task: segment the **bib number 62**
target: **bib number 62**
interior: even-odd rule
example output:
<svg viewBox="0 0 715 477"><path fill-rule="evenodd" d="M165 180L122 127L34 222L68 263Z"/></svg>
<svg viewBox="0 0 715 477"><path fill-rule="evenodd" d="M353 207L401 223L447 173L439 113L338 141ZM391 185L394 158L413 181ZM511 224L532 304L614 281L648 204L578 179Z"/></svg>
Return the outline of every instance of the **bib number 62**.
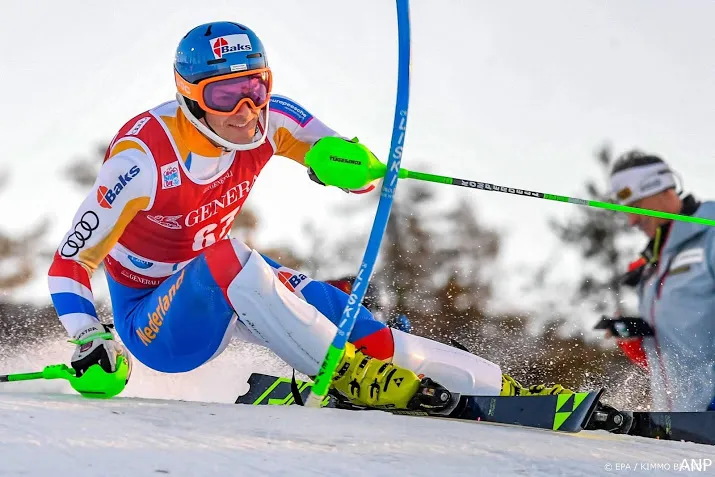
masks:
<svg viewBox="0 0 715 477"><path fill-rule="evenodd" d="M200 229L195 235L192 247L193 251L199 251L213 244L218 240L222 239L230 230L234 220L240 209L240 206L223 217L216 223L209 224ZM220 225L224 225L217 237L214 232Z"/></svg>

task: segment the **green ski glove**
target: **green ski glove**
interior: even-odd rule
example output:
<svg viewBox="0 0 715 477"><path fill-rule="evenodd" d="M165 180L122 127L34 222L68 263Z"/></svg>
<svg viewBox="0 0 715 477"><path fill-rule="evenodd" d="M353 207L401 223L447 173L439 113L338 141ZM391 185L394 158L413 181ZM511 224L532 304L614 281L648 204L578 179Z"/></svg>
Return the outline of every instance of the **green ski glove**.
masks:
<svg viewBox="0 0 715 477"><path fill-rule="evenodd" d="M87 397L106 398L112 397L120 393L128 382L131 372L131 359L129 353L123 345L115 340L110 328L106 325L98 322L81 328L70 342L77 345L70 364L75 371L75 378L70 381L73 388L81 394Z"/></svg>
<svg viewBox="0 0 715 477"><path fill-rule="evenodd" d="M359 143L356 137L351 142L339 137L325 137L316 142L312 148L306 153L305 162L309 169L309 174L313 180L324 185L333 186L343 189L354 190L362 189L375 180L383 178L386 172L386 168L365 145Z"/></svg>

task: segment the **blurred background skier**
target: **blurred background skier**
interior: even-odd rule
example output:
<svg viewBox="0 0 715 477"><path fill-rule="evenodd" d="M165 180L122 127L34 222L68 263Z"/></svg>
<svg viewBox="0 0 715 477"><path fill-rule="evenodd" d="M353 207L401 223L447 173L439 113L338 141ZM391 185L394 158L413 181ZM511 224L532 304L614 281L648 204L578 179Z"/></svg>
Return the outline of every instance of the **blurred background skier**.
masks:
<svg viewBox="0 0 715 477"><path fill-rule="evenodd" d="M648 370L654 411L701 411L715 409L715 265L715 228L681 221L629 214L627 223L643 232L649 240L638 261L632 263L625 282L636 288L639 300L639 315L653 331L652 336L642 336L618 340L618 344L631 359ZM611 176L612 192L621 204L665 212L715 219L715 202L700 202L692 195L680 192L675 173L663 159L655 155L633 150L621 156L613 165Z"/></svg>

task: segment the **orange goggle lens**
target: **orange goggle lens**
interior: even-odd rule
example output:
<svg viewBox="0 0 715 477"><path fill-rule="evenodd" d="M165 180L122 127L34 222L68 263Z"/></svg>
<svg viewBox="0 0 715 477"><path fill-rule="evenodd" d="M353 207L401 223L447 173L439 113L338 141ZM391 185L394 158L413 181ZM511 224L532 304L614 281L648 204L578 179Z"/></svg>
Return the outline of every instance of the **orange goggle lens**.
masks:
<svg viewBox="0 0 715 477"><path fill-rule="evenodd" d="M254 109L261 109L269 102L272 83L271 69L265 68L204 79L195 84L188 83L175 71L175 77L178 90L183 95L197 102L202 109L210 113L220 115L232 115L236 113L244 102Z"/></svg>

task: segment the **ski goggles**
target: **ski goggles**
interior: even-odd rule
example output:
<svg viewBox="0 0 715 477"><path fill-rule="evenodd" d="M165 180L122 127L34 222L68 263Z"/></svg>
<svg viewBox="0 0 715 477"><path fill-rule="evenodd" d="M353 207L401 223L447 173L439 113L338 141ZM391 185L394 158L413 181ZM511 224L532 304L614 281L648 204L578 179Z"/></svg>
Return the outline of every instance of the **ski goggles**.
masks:
<svg viewBox="0 0 715 477"><path fill-rule="evenodd" d="M246 103L254 110L262 109L269 102L272 83L272 76L269 68L239 72L204 79L195 84L190 83L185 80L175 71L175 79L178 90L182 95L196 102L203 110L216 115L229 116L237 113L242 104Z"/></svg>

